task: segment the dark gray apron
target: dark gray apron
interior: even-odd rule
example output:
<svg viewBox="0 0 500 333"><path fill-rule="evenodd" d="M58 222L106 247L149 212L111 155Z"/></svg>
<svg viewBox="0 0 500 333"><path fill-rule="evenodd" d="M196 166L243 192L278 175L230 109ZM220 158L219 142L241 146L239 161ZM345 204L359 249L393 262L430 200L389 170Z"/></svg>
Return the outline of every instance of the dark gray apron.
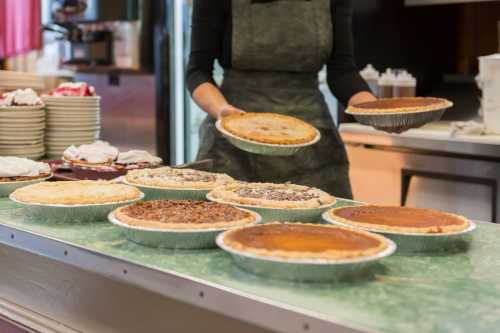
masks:
<svg viewBox="0 0 500 333"><path fill-rule="evenodd" d="M249 112L271 112L295 116L312 124L320 130L322 138L318 143L307 148L295 155L287 157L278 157L253 154L239 150L222 137L215 128L213 119L207 116L200 129L200 138L201 146L198 153L198 159L213 159L215 171L227 173L236 179L255 182L291 182L316 187L340 197L348 198L352 197L348 174L348 161L344 146L331 118L326 104L318 87L317 74L327 60L332 49L332 29L330 0L284 0L268 2L252 2L252 0L232 0L233 27L232 46L232 69L226 69L221 90L230 104Z"/></svg>

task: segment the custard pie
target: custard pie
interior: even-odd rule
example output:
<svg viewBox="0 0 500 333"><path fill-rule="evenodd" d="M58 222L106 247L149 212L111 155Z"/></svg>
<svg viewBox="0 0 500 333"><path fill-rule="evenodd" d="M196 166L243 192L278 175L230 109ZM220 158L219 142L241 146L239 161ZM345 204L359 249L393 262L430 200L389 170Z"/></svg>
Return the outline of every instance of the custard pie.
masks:
<svg viewBox="0 0 500 333"><path fill-rule="evenodd" d="M141 202L118 208L115 212L115 218L121 222L131 226L138 227L165 229L225 229L255 222L258 218L256 213L234 207L229 205L211 202L186 200L157 200Z"/></svg>
<svg viewBox="0 0 500 333"><path fill-rule="evenodd" d="M347 206L333 209L327 213L329 218L332 220L355 227L367 228L373 231L388 232L413 233L444 233L459 232L467 229L470 225L469 221L464 217L450 213L427 209L403 207L365 205L367 206Z"/></svg>
<svg viewBox="0 0 500 333"><path fill-rule="evenodd" d="M209 193L208 197L212 200L229 204L246 205L258 207L285 209L305 209L318 208L334 204L336 200L334 197L323 191L318 189L305 186L287 183L285 184L263 183L233 183L228 185L216 188Z"/></svg>
<svg viewBox="0 0 500 333"><path fill-rule="evenodd" d="M311 125L297 118L285 115L270 113L243 113L245 114L232 115L222 118L221 123L222 128L233 135L237 137L261 143L286 145L301 144L309 143L317 137L318 133L316 129Z"/></svg>
<svg viewBox="0 0 500 333"><path fill-rule="evenodd" d="M167 167L160 167L162 168L130 170L125 177L126 182L133 185L144 186L166 189L203 189L208 190L234 181L230 176L224 174L208 172L190 169L182 169Z"/></svg>
<svg viewBox="0 0 500 333"><path fill-rule="evenodd" d="M292 260L297 259L308 259L313 260L317 259L336 260L350 259L375 255L385 250L389 245L389 241L382 236L363 231L329 225L293 223L270 223L233 229L224 233L223 245L235 251L267 257L275 257Z"/></svg>
<svg viewBox="0 0 500 333"><path fill-rule="evenodd" d="M15 200L24 203L31 204L72 205L104 204L136 200L142 198L142 192L132 186L101 181L59 181L57 182L44 182L20 188L13 192L11 196Z"/></svg>
<svg viewBox="0 0 500 333"><path fill-rule="evenodd" d="M440 110L450 107L452 103L446 99L430 97L405 97L401 98L387 98L358 104L349 106L347 112L354 114L375 114L406 113Z"/></svg>

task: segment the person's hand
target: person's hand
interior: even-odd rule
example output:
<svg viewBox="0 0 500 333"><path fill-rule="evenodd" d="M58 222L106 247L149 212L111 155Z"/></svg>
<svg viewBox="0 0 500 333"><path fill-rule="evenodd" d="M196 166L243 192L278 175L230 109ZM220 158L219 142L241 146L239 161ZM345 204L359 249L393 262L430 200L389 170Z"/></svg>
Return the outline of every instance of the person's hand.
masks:
<svg viewBox="0 0 500 333"><path fill-rule="evenodd" d="M246 112L229 104L225 104L222 108L221 107L217 114L217 119L220 119L229 115L242 114Z"/></svg>

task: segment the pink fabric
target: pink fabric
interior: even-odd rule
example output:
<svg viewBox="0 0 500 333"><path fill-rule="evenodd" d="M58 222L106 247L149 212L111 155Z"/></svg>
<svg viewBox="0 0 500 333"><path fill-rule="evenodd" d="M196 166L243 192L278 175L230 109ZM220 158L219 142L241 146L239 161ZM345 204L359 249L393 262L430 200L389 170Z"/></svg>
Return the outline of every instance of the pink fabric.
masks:
<svg viewBox="0 0 500 333"><path fill-rule="evenodd" d="M21 54L41 47L41 0L0 0L0 58L5 58Z"/></svg>

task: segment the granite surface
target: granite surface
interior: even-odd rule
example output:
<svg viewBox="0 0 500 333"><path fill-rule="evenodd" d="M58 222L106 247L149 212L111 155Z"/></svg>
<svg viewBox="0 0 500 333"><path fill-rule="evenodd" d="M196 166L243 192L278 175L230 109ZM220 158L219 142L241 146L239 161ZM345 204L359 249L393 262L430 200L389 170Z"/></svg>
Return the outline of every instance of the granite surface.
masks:
<svg viewBox="0 0 500 333"><path fill-rule="evenodd" d="M126 241L118 228L107 222L100 222L81 224L63 224L51 222L35 222L26 218L24 210L5 199L0 199L0 223L6 225L63 240L95 251L154 266L160 269L170 270L252 295L293 306L300 310L324 319L334 318L351 326L369 331L419 333L430 332L451 332L455 333L470 332L500 332L500 226L489 223L479 223L468 247L450 252L420 255L394 255L382 261L369 276L355 281L328 283L297 283L261 278L240 270L232 263L230 256L219 250L160 250L141 246Z"/></svg>

